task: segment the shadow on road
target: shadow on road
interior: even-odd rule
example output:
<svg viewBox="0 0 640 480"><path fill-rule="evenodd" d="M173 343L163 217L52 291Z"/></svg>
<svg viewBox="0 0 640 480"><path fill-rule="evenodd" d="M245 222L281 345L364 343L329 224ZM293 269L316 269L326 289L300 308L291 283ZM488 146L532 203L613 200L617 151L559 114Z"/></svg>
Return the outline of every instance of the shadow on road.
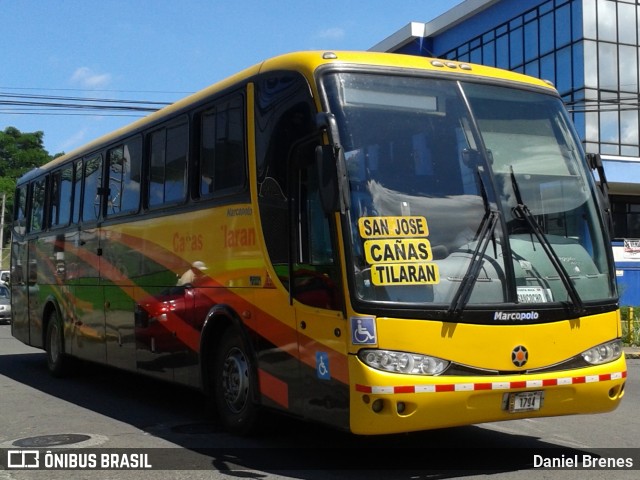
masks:
<svg viewBox="0 0 640 480"><path fill-rule="evenodd" d="M249 469L311 480L326 480L330 471L333 478L438 479L514 471L532 468L534 454L544 453L547 457L571 457L585 453L575 449L562 448L530 436L516 435L473 426L444 429L409 434L377 436L358 436L275 414L267 414L259 431L250 438L233 437L221 431L214 422L207 420L204 396L197 391L105 367L78 362L78 372L66 379L55 379L47 372L44 352L14 355L0 355L0 374L47 394L133 426L177 445L161 457L167 460L167 469L177 469L176 465L190 465L189 469L218 469L231 476L246 477ZM249 477L259 478L255 471Z"/></svg>

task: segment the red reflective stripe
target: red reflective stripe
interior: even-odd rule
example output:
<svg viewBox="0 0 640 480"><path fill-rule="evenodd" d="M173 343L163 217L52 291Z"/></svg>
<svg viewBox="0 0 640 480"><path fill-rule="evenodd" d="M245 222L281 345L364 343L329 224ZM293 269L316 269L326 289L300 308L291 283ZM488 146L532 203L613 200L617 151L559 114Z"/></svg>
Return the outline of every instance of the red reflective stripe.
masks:
<svg viewBox="0 0 640 480"><path fill-rule="evenodd" d="M366 386L358 384L356 384L355 387L356 391L363 393L372 393L372 387L370 386Z"/></svg>
<svg viewBox="0 0 640 480"><path fill-rule="evenodd" d="M394 393L415 393L415 387L413 386L402 386L398 387L394 387Z"/></svg>
<svg viewBox="0 0 640 480"><path fill-rule="evenodd" d="M587 383L587 376L580 376L578 377L562 377L553 379L537 380L530 380L528 386L527 381L497 382L490 383L484 382L472 384L468 383L411 386L367 386L356 384L355 387L356 391L366 393L390 394L401 393L419 393L440 392L492 390L518 389L555 386ZM627 371L608 374L602 374L595 376L590 376L589 379L599 379L596 381L607 381L627 378Z"/></svg>
<svg viewBox="0 0 640 480"><path fill-rule="evenodd" d="M491 383L480 383L474 385L474 390L492 390L493 388L493 384Z"/></svg>
<svg viewBox="0 0 640 480"><path fill-rule="evenodd" d="M447 385L435 385L435 391L438 392L450 392L455 390L455 385L451 384Z"/></svg>

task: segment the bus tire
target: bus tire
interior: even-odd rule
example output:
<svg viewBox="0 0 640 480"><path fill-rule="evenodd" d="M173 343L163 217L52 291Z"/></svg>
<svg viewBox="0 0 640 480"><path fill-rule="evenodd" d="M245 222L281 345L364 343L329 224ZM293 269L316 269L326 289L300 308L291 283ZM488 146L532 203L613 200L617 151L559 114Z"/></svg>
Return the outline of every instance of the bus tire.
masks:
<svg viewBox="0 0 640 480"><path fill-rule="evenodd" d="M54 309L49 315L47 324L47 328L45 340L45 349L47 356L47 364L49 372L56 377L63 377L67 373L69 360L64 352L64 335L61 321L57 313Z"/></svg>
<svg viewBox="0 0 640 480"><path fill-rule="evenodd" d="M240 334L233 328L228 328L224 333L216 350L213 372L214 402L216 409L217 418L228 432L240 435L246 435L252 432L256 426L258 414L258 407L255 403L256 386L255 369L248 349Z"/></svg>

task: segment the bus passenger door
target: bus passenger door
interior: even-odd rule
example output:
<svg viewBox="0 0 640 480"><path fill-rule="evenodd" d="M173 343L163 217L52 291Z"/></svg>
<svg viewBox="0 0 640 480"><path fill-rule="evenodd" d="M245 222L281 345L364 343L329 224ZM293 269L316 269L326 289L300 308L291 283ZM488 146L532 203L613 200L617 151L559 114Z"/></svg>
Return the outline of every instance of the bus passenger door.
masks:
<svg viewBox="0 0 640 480"><path fill-rule="evenodd" d="M29 328L28 305L29 284L28 281L28 243L24 237L18 237L14 231L12 240L11 259L11 277L12 314L11 327L13 336L26 344L31 345Z"/></svg>
<svg viewBox="0 0 640 480"><path fill-rule="evenodd" d="M98 254L99 244L97 227L80 231L78 236L77 257L78 261L74 269L72 282L75 292L75 313L73 335L72 354L80 358L101 363L106 363L104 301L99 275L99 258Z"/></svg>
<svg viewBox="0 0 640 480"><path fill-rule="evenodd" d="M101 363L106 363L104 296L100 280L100 258L102 253L100 243L98 223L101 217L101 203L102 155L98 154L86 158L77 165L76 179L82 179L81 221L79 222L78 235L75 240L76 263L73 274L73 279L68 281L75 290L75 313L71 353L80 358ZM77 207L74 204L74 219Z"/></svg>
<svg viewBox="0 0 640 480"><path fill-rule="evenodd" d="M40 305L40 286L38 276L37 248L39 239L31 239L28 243L28 256L26 268L26 278L28 305L28 319L30 344L39 347L43 345L41 312Z"/></svg>
<svg viewBox="0 0 640 480"><path fill-rule="evenodd" d="M100 278L104 299L105 335L106 358L109 365L129 370L136 370L136 347L134 329L134 313L136 303L134 299L134 286L131 276L136 265L129 250L120 240L120 231L102 229L100 236Z"/></svg>
<svg viewBox="0 0 640 480"><path fill-rule="evenodd" d="M28 255L28 243L26 239L27 213L27 186L23 185L16 190L14 202L15 210L11 239L11 263L10 282L12 301L12 314L11 327L13 336L26 344L30 344L28 312L28 288L27 277Z"/></svg>
<svg viewBox="0 0 640 480"><path fill-rule="evenodd" d="M343 312L344 303L335 225L335 217L326 214L321 205L316 165L312 162L300 160L313 155L315 143L299 145L294 151L293 160L299 168L295 169L297 179L294 183L296 190L292 204L293 216L291 221L293 237L292 268L293 278L290 284L295 309L301 370L302 387L305 394L304 415L308 418L329 423L342 428L348 428L348 413L349 397L346 341L348 333Z"/></svg>

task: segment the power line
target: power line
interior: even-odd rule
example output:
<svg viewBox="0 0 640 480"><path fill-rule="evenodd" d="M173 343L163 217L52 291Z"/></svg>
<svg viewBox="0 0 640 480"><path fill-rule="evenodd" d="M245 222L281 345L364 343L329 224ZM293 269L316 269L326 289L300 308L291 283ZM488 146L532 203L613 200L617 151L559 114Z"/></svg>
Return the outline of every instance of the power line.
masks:
<svg viewBox="0 0 640 480"><path fill-rule="evenodd" d="M36 111L19 111L1 110L0 108L0 114L11 115L22 115L45 116L95 116L99 114L93 113L70 113L58 112ZM104 117L131 117L138 118L146 115L138 114L140 115L132 114L104 113L100 113L99 116Z"/></svg>
<svg viewBox="0 0 640 480"><path fill-rule="evenodd" d="M140 115L131 115L132 112L151 113L171 103L147 100L137 100L91 97L32 94L19 94L0 91L0 113L8 115L94 115L98 112L103 116L125 116L122 112L129 112L128 116L142 116Z"/></svg>
<svg viewBox="0 0 640 480"><path fill-rule="evenodd" d="M157 94L176 94L185 95L193 93L193 91L173 91L151 90L126 90L104 89L90 89L92 90L73 88L53 88L31 87L9 87L0 85L0 89L5 90L26 90L49 91L62 91L101 92L124 93L134 93Z"/></svg>
<svg viewBox="0 0 640 480"><path fill-rule="evenodd" d="M156 111L160 108L171 104L171 102L109 98L16 93L8 92L1 90L37 90L32 88L8 87L0 87L0 114L11 115L88 116L121 116L138 117ZM636 95L607 99L582 99L564 102L570 113L602 113L620 111L631 111L640 110L640 97ZM75 89L49 89L71 91Z"/></svg>
<svg viewBox="0 0 640 480"><path fill-rule="evenodd" d="M113 99L94 97L75 97L61 96L39 95L25 95L10 93L4 93L0 91L0 98L33 99L51 100L70 101L95 102L129 104L139 104L160 105L165 106L170 104L172 102L162 102L142 100L135 100Z"/></svg>

